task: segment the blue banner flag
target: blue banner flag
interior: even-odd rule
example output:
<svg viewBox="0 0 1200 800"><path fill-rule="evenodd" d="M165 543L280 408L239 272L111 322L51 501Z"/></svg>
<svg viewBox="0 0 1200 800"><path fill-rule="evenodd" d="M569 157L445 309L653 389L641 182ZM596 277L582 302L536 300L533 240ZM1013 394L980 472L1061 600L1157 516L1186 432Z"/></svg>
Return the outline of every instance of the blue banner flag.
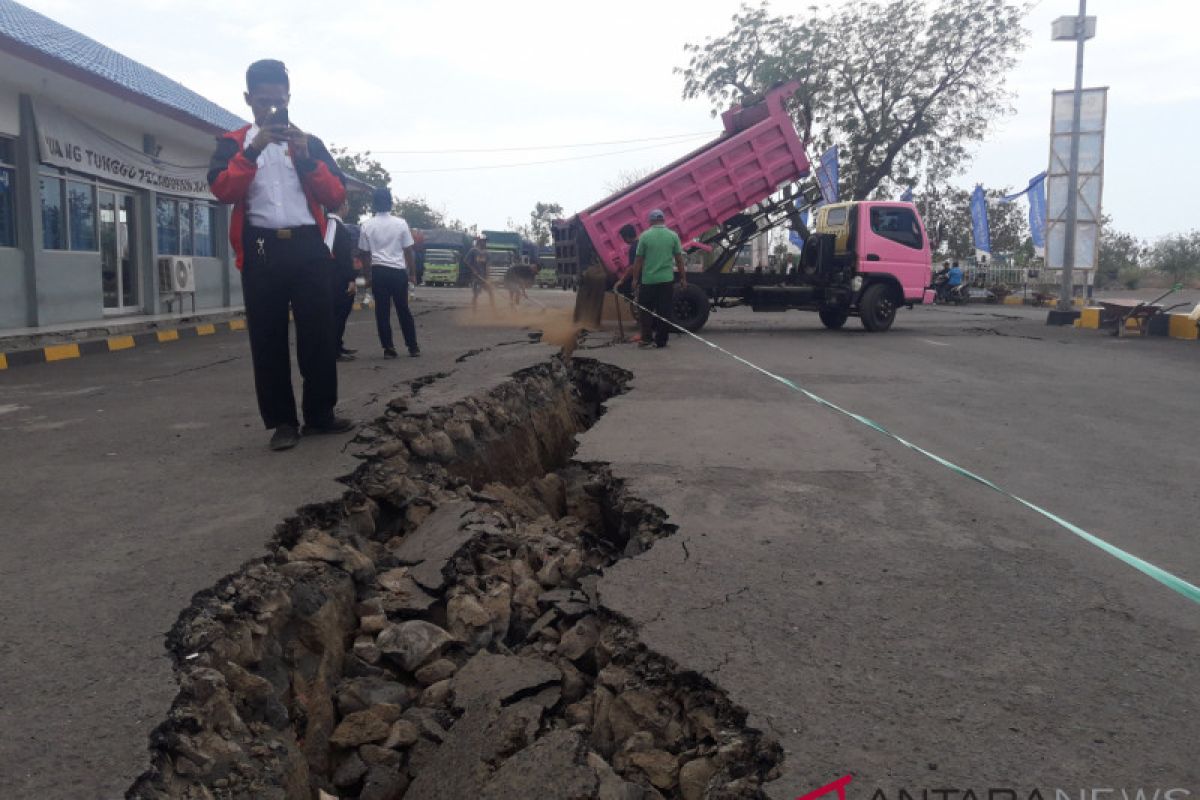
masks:
<svg viewBox="0 0 1200 800"><path fill-rule="evenodd" d="M914 193L912 187L907 187L899 198L901 202L913 202Z"/></svg>
<svg viewBox="0 0 1200 800"><path fill-rule="evenodd" d="M977 259L984 255L990 257L991 253L990 236L987 213L987 201L982 185L977 185L970 198L970 211L976 255Z"/></svg>
<svg viewBox="0 0 1200 800"><path fill-rule="evenodd" d="M1045 179L1046 173L1042 172L1031 184L1028 190L1029 210L1029 223L1031 238L1037 255L1045 258L1045 236L1047 221Z"/></svg>
<svg viewBox="0 0 1200 800"><path fill-rule="evenodd" d="M1000 198L999 203L1011 203L1025 194L1033 192L1036 188L1040 186L1044 197L1044 181L1046 177L1046 173L1044 171L1031 178L1026 188L1019 192Z"/></svg>
<svg viewBox="0 0 1200 800"><path fill-rule="evenodd" d="M836 144L822 154L816 169L816 176L824 203L835 203L838 199L838 183L839 177L838 154L838 148Z"/></svg>

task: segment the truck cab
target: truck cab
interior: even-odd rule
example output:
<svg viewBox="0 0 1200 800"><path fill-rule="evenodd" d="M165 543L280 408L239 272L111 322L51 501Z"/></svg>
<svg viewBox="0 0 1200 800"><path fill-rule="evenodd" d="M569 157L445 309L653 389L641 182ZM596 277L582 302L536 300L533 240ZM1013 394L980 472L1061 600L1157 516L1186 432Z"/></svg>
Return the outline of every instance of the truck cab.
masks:
<svg viewBox="0 0 1200 800"><path fill-rule="evenodd" d="M849 315L859 315L868 331L886 330L891 324L896 308L931 302L932 255L928 236L916 207L910 202L862 201L829 204L816 209L812 234L806 241L800 259L800 277L824 285L827 290L820 309L822 320L829 327L840 327Z"/></svg>

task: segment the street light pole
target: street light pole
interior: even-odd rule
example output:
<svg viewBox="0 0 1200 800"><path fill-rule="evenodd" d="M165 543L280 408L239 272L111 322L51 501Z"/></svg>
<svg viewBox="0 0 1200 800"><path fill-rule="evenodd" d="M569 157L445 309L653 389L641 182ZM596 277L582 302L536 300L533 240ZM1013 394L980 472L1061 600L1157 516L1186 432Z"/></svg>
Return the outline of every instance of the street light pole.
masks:
<svg viewBox="0 0 1200 800"><path fill-rule="evenodd" d="M1079 12L1075 20L1076 62L1069 163L1068 192L1067 197L1062 277L1058 311L1070 311L1073 307L1073 268L1075 255L1078 203L1078 184L1084 53L1086 37L1086 10L1087 0L1079 0Z"/></svg>

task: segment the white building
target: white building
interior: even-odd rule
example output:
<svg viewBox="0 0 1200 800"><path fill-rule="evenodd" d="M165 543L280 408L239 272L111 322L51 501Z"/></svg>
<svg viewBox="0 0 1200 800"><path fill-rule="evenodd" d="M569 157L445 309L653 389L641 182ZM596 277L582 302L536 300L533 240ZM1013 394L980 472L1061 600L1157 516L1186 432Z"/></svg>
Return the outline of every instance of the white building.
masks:
<svg viewBox="0 0 1200 800"><path fill-rule="evenodd" d="M228 213L207 192L206 172L217 134L244 125L240 118L166 77L11 0L0 0L0 334L5 329L97 321L112 316L162 313L179 298L209 311L241 304L240 284L227 241ZM194 294L174 295L158 267L162 256L176 256L173 272L185 272L189 259L194 273Z"/></svg>

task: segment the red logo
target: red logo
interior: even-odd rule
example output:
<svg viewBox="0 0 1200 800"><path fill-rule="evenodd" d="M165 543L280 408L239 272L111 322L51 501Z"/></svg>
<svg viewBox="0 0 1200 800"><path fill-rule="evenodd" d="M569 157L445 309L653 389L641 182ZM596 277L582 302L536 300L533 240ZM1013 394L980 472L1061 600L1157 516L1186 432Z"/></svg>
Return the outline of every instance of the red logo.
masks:
<svg viewBox="0 0 1200 800"><path fill-rule="evenodd" d="M845 787L852 779L852 775L846 775L816 790L797 798L796 800L815 800L824 795L836 792L838 796L838 800L846 800L846 792Z"/></svg>

